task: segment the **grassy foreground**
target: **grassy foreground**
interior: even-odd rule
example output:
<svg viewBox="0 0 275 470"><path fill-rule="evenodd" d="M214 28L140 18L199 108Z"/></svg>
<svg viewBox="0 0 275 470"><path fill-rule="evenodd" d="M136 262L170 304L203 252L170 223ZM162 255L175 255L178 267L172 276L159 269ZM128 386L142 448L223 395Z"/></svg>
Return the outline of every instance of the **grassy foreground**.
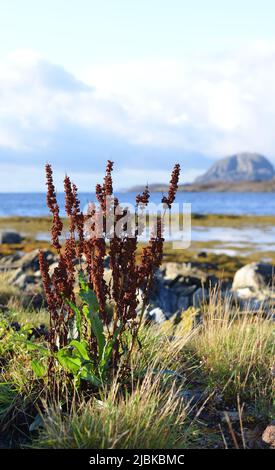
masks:
<svg viewBox="0 0 275 470"><path fill-rule="evenodd" d="M169 321L160 326L144 325L140 334L140 341L132 359L130 378L124 382L115 377L105 388L93 394L85 387L73 392L71 382L66 382L61 372L56 374L54 387L48 383L46 378L36 379L31 364L33 357L29 343L44 345L44 337L35 337L33 326L48 320L44 310L39 313L18 309L18 303L11 294L8 312L2 314L0 326L0 358L1 370L0 393L0 447L71 448L198 448L257 447L262 445L260 437L262 431L272 418L274 411L272 401L272 370L274 358L274 326L269 320L248 314L244 315L214 295L203 313L204 323L192 329L192 309L184 313L181 321L176 324ZM15 321L21 321L21 330L9 326Z"/></svg>

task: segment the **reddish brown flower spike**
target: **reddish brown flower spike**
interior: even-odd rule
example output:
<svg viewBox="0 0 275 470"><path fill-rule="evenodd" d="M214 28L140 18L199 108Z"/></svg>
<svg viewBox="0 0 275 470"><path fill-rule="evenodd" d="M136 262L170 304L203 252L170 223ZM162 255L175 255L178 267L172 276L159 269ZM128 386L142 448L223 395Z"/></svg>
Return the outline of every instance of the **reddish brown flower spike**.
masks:
<svg viewBox="0 0 275 470"><path fill-rule="evenodd" d="M46 173L47 195L47 204L50 210L53 215L53 222L51 231L52 237L52 244L58 251L62 248L59 242L59 238L62 232L63 226L62 222L59 215L59 208L56 197L56 193L55 188L53 182L53 176L52 169L50 164L46 164Z"/></svg>
<svg viewBox="0 0 275 470"><path fill-rule="evenodd" d="M176 164L173 169L169 186L168 195L169 196L164 196L162 199L162 203L167 205L170 208L175 199L176 193L178 188L178 184L180 172L180 165Z"/></svg>
<svg viewBox="0 0 275 470"><path fill-rule="evenodd" d="M112 176L111 174L113 170L113 166L114 164L112 161L108 160L106 168L106 175L104 179L104 191L106 196L109 196L113 194Z"/></svg>
<svg viewBox="0 0 275 470"><path fill-rule="evenodd" d="M147 185L142 193L137 195L136 198L136 204L140 204L147 205L149 203L150 193L148 186L149 185Z"/></svg>
<svg viewBox="0 0 275 470"><path fill-rule="evenodd" d="M67 175L64 180L65 201L65 208L66 212L69 217L71 216L74 204L74 196L73 194L71 182L69 177Z"/></svg>
<svg viewBox="0 0 275 470"><path fill-rule="evenodd" d="M52 169L50 164L46 164L45 168L46 172L46 176L47 194L47 204L52 214L54 214L56 207L57 203L55 189L53 182L53 174Z"/></svg>

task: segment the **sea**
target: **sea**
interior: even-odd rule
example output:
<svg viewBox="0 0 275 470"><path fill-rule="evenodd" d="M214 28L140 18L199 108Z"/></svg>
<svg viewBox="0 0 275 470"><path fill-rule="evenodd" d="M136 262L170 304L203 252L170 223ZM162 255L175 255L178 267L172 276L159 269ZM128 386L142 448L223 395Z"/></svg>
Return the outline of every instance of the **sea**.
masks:
<svg viewBox="0 0 275 470"><path fill-rule="evenodd" d="M215 214L250 215L275 215L275 193L245 193L227 192L221 193L207 192L186 193L182 192L177 194L176 202L181 206L187 203L191 204L191 210L193 214ZM30 216L35 217L48 215L49 211L46 204L46 195L42 193L0 193L0 217L21 216ZM136 193L128 192L125 192L116 194L121 203L128 204L134 204ZM91 193L80 193L79 196L83 210L89 202L95 201L95 195ZM160 203L162 196L160 193L151 193L151 202L156 204ZM58 197L61 210L61 214L64 215L64 197L61 193Z"/></svg>

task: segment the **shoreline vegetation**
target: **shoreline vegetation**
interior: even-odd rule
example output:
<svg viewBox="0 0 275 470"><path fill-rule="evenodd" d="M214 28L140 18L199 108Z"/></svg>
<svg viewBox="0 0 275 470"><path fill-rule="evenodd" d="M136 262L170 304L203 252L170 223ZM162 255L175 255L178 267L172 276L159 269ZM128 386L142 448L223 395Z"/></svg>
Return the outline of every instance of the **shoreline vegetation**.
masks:
<svg viewBox="0 0 275 470"><path fill-rule="evenodd" d="M85 239L83 228L84 216L80 210L77 190L68 177L64 178L68 219L60 218L50 165L47 169L48 192L46 201L54 217L0 217L0 231L15 230L24 237L19 244L0 243L0 363L1 369L0 392L0 448L66 449L188 449L269 448L275 445L272 439L274 412L274 313L273 276L261 287L262 278L254 271L261 292L259 298L243 299L233 292L232 280L238 270L248 263L265 260L275 265L275 253L270 249L258 250L253 239L245 246L236 242L234 256L219 252L223 240L195 241L188 250L174 250L170 242L164 242L159 227L147 245L127 239L110 244L107 239ZM212 228L267 231L274 226L275 216L234 216L193 214L192 226L201 229L203 234ZM108 162L104 184L97 186L97 195L106 214L106 194L112 191L112 162ZM174 166L168 194L162 198L170 206L176 195L179 166ZM150 192L146 189L137 198L147 205ZM51 229L52 241L43 238ZM68 238L61 236L65 232Z"/></svg>
<svg viewBox="0 0 275 470"><path fill-rule="evenodd" d="M248 312L244 315L234 306L223 300L219 292L212 290L209 304L203 306L203 323L194 327L187 312L183 321L167 321L160 325L151 324L142 326L139 337L143 348L135 347L132 356L130 375L132 380L124 385L116 378L99 393L91 397L89 389L80 390L71 398L72 388L66 383L61 368L56 371L56 392L52 391L42 378L38 379L39 367L34 373L33 360L41 361L39 350L32 352L30 346L45 348L49 316L44 307L37 311L20 307L10 300L9 309L0 316L0 357L2 370L0 389L0 448L69 449L189 449L268 448L271 442L263 439L265 429L274 418L272 366L274 369L274 328L272 322L266 318ZM64 397L61 406L59 397Z"/></svg>

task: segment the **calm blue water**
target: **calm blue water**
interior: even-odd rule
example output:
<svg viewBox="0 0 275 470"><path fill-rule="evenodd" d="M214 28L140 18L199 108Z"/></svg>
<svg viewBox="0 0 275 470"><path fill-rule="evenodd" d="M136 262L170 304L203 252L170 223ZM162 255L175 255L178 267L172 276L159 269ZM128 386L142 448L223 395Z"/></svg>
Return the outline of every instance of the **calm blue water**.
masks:
<svg viewBox="0 0 275 470"><path fill-rule="evenodd" d="M221 214L252 215L275 215L275 193L208 193L180 193L176 196L178 204L187 203L192 203L192 213L206 214L209 213ZM45 194L40 193L24 194L0 194L0 216L41 216L50 214L46 205L46 198ZM135 193L117 193L119 200L124 203L135 203ZM83 208L90 201L96 200L93 194L83 193L79 195ZM161 194L155 193L151 195L151 202L159 203L161 199ZM62 194L58 198L60 205L62 214L64 214L64 200Z"/></svg>

